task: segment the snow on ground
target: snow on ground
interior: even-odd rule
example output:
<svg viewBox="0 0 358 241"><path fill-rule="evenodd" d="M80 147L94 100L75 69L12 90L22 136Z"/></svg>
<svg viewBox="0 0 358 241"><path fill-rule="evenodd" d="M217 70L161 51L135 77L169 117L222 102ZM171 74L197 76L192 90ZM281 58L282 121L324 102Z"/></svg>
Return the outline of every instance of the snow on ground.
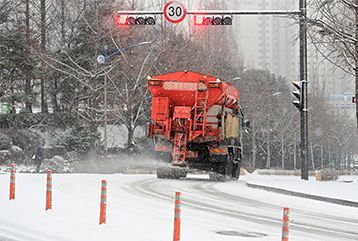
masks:
<svg viewBox="0 0 358 241"><path fill-rule="evenodd" d="M53 174L53 210L45 211L45 190L46 174L16 174L16 200L8 201L9 173L2 172L0 176L0 240L33 241L118 241L159 241L172 240L173 230L174 198L174 191L182 191L184 195L182 217L182 240L191 241L248 241L252 240L265 241L279 240L281 233L281 221L274 221L268 226L263 223L258 223L256 227L249 220L235 218L229 215L222 215L211 211L209 206L206 211L192 205L186 206L184 201L186 197L209 204L213 201L225 203L225 195L216 199L212 195L204 196L204 192L223 191L227 193L245 193L246 197L255 200L266 199L268 203L272 202L283 206L287 204L299 203L298 207L320 210L334 210L331 214L358 220L358 213L355 208L342 206L281 195L272 194L261 190L248 188L243 184L245 180L280 187L289 187L296 190L303 190L337 196L336 192L340 191L345 197L354 199L356 195L358 177L352 177L355 181L351 183L336 182L318 183L312 180L304 182L297 177L265 176L251 175L243 176L239 182L213 183L203 181L167 180L157 181L154 175L133 175L67 174ZM108 183L107 224L99 226L100 187L102 179L106 179ZM265 233L264 237L250 237L225 236L215 233L222 230L238 230L244 234L256 233ZM301 241L320 240L320 235L313 232L308 235L298 231L291 234L292 240ZM277 210L269 206L268 210L263 210L265 216L272 216L273 220L280 220L282 216L281 208ZM188 176L199 180L206 176ZM336 239L325 236L325 240L331 241ZM252 203L252 213L258 208ZM342 187L350 187L350 198L348 188L344 192ZM251 206L247 206L247 212L251 212ZM306 219L312 217L303 213ZM317 202L315 207L310 205ZM238 203L234 205L248 205Z"/></svg>
<svg viewBox="0 0 358 241"><path fill-rule="evenodd" d="M146 198L142 193L140 198L130 192L137 192L131 189L131 184L137 180L155 179L154 175L107 175L85 174L53 174L53 210L45 211L45 182L46 176L42 174L16 174L16 200L7 201L9 175L3 174L0 178L0 195L0 238L27 241L63 241L67 240L82 241L157 241L172 240L174 205L174 193L172 189L173 199L168 201L159 201ZM190 209L185 211L185 215L193 217L182 222L182 240L190 240L194 241L203 240L207 241L226 240L234 240L229 236L221 236L215 233L217 227L210 222L203 222L206 218L203 212ZM103 178L108 180L108 191L107 224L99 225L100 182ZM280 234L270 233L270 237L265 237L261 240L267 241L276 240ZM233 220L224 217L213 221L221 223L229 223ZM239 239L245 241L252 239Z"/></svg>
<svg viewBox="0 0 358 241"><path fill-rule="evenodd" d="M331 203L292 196L283 194L279 194L261 189L251 188L239 188L238 183L246 183L245 182L268 187L272 187L295 192L305 193L313 195L352 201L358 201L357 193L358 187L358 176L342 176L337 181L319 182L315 181L314 177L310 177L308 181L301 180L299 176L290 176L247 174L240 177L239 182L220 183L214 186L217 191L231 194L237 196L241 196L245 195L246 198L253 200L261 200L267 203L271 203L283 207L288 207L293 213L298 210L304 210L308 212L318 212L323 214L327 214L329 209L329 214L341 217L357 219L358 217L358 209L353 207L345 206ZM354 182L348 183L343 182L343 180L349 180Z"/></svg>
<svg viewBox="0 0 358 241"><path fill-rule="evenodd" d="M272 176L266 175L248 174L241 177L241 180L245 180L250 183L262 186L272 187L297 192L320 196L334 198L356 202L358 202L358 176L340 176L337 181L329 181L319 182L315 180L315 177L310 176L308 181L301 180L299 176Z"/></svg>

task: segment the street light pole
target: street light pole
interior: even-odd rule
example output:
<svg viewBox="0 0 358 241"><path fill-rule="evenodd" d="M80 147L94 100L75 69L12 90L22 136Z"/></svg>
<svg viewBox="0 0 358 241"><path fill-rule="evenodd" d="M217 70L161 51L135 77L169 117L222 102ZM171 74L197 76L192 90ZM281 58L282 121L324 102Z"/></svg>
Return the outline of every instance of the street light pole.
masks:
<svg viewBox="0 0 358 241"><path fill-rule="evenodd" d="M104 75L104 103L105 107L104 118L104 146L105 158L108 158L108 145L107 124L107 108L108 110L107 103L107 75L108 74Z"/></svg>
<svg viewBox="0 0 358 241"><path fill-rule="evenodd" d="M300 112L300 117L301 139L300 147L301 153L300 157L301 159L301 179L308 180L308 90L307 92L308 86L307 63L307 0L300 0L299 4L300 12L301 12L300 17L300 62L300 80L302 83L301 99L302 101L302 109Z"/></svg>
<svg viewBox="0 0 358 241"><path fill-rule="evenodd" d="M107 131L107 108L108 110L107 103L107 74L105 74L104 77L104 104L105 108L104 115L104 147L105 157L107 160L108 156L108 143L107 138L108 140ZM105 59L107 59L108 51L108 47L106 44L104 48Z"/></svg>

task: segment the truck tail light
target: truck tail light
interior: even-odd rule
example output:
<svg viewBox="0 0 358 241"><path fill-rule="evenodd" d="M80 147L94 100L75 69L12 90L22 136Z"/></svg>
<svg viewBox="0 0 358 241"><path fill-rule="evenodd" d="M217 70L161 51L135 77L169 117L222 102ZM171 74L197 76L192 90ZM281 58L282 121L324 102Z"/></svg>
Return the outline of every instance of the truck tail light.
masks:
<svg viewBox="0 0 358 241"><path fill-rule="evenodd" d="M209 149L210 154L215 154L213 155L218 154L220 154L218 155L223 154L227 154L228 152L227 148L211 148L213 149Z"/></svg>
<svg viewBox="0 0 358 241"><path fill-rule="evenodd" d="M209 88L220 88L220 83L209 83Z"/></svg>
<svg viewBox="0 0 358 241"><path fill-rule="evenodd" d="M160 86L160 81L156 80L149 80L148 83L149 86Z"/></svg>

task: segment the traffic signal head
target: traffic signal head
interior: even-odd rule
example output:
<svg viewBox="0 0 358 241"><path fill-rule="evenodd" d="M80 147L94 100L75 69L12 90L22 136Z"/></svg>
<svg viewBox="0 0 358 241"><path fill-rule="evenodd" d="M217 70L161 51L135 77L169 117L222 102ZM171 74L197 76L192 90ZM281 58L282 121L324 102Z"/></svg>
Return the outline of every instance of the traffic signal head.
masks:
<svg viewBox="0 0 358 241"><path fill-rule="evenodd" d="M296 100L292 101L292 102L296 107L297 108L300 110L304 109L302 108L302 92L301 94L302 87L302 82L300 81L293 81L292 83L294 87L294 91L292 91L292 93L296 98Z"/></svg>
<svg viewBox="0 0 358 241"><path fill-rule="evenodd" d="M156 22L154 17L153 16L135 15L118 15L117 20L117 24L122 25L155 25Z"/></svg>
<svg viewBox="0 0 358 241"><path fill-rule="evenodd" d="M232 25L232 17L227 15L206 16L207 15L195 15L194 18L194 24L197 25Z"/></svg>

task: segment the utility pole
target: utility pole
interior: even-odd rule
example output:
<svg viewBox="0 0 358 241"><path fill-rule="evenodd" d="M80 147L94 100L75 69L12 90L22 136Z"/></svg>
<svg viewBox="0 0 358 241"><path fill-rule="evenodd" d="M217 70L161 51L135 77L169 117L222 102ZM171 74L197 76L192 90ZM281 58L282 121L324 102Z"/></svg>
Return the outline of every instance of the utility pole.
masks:
<svg viewBox="0 0 358 241"><path fill-rule="evenodd" d="M105 109L104 114L104 146L105 158L107 162L108 156L108 144L107 137L108 139L107 132L107 108L108 110L107 101L107 74L105 74L104 77L104 105ZM107 44L105 44L104 49L105 59L107 59L108 55L108 48Z"/></svg>
<svg viewBox="0 0 358 241"><path fill-rule="evenodd" d="M301 159L301 180L308 180L308 93L307 88L308 90L307 59L307 0L300 0L299 6L300 10L300 38L299 36L300 41L299 46L300 44L300 80L302 84L301 97L301 103L302 109L300 112L300 117L301 139L300 147L301 153L300 157Z"/></svg>
<svg viewBox="0 0 358 241"><path fill-rule="evenodd" d="M107 74L105 74L104 77L104 104L105 108L104 117L104 147L105 157L107 161L108 155L108 143L107 126L107 112L108 108L107 99Z"/></svg>

